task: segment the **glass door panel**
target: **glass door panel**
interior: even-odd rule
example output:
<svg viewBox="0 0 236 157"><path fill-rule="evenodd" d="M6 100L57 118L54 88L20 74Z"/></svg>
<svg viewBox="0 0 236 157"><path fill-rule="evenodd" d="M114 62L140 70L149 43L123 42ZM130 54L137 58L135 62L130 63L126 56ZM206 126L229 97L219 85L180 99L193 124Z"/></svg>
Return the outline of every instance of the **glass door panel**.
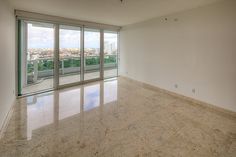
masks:
<svg viewBox="0 0 236 157"><path fill-rule="evenodd" d="M118 64L117 60L118 48L118 36L117 32L114 32L104 31L104 78L116 77L118 72Z"/></svg>
<svg viewBox="0 0 236 157"><path fill-rule="evenodd" d="M59 85L63 85L77 82L81 82L80 81L81 68L80 70L81 63L80 51L81 45L80 47L81 32L81 28L79 27L65 26L61 25L59 29L59 61Z"/></svg>
<svg viewBox="0 0 236 157"><path fill-rule="evenodd" d="M84 32L84 80L89 80L93 79L100 78L100 30L92 29L86 29L85 27Z"/></svg>
<svg viewBox="0 0 236 157"><path fill-rule="evenodd" d="M81 27L61 25L58 26L53 24L41 22L37 22L25 20L18 20L18 43L19 47L18 52L19 56L18 61L18 94L21 95L29 94L46 91L56 88L61 85L65 85L80 82L97 79L101 79L101 61L103 61L103 70L104 78L117 77L118 65L117 59L118 55L118 32L104 31L104 40L100 42L101 33L100 29L81 28ZM100 45L103 44L104 50L104 59L101 58ZM55 58L59 57L58 66L54 70ZM59 72L59 75L54 76L55 74L55 70ZM59 32L59 40L56 40L57 36L57 32ZM55 49L59 48L59 53L55 53ZM54 42L59 41L59 44ZM58 79L60 83L57 83Z"/></svg>
<svg viewBox="0 0 236 157"><path fill-rule="evenodd" d="M54 25L52 24L37 22L25 21L21 21L20 30L21 37L19 43L21 44L20 63L20 80L19 84L20 88L20 94L26 94L53 89L54 71Z"/></svg>

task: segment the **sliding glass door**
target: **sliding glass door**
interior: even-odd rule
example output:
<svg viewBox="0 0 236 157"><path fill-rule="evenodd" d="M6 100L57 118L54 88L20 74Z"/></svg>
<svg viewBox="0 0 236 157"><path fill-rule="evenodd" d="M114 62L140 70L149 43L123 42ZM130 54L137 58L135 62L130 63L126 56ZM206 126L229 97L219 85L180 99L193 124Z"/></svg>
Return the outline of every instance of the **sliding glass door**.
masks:
<svg viewBox="0 0 236 157"><path fill-rule="evenodd" d="M55 42L54 35L54 25L52 24L39 22L25 21L21 21L19 28L21 30L20 35L20 39L19 43L21 43L20 55L20 81L18 85L21 90L21 94L27 94L36 92L41 91L49 90L53 88L54 72L54 40Z"/></svg>
<svg viewBox="0 0 236 157"><path fill-rule="evenodd" d="M116 32L108 31L104 31L104 78L107 78L116 77L118 73L118 33Z"/></svg>
<svg viewBox="0 0 236 157"><path fill-rule="evenodd" d="M85 28L84 33L84 80L89 80L96 79L100 78L100 30L95 29L91 29Z"/></svg>
<svg viewBox="0 0 236 157"><path fill-rule="evenodd" d="M76 83L81 81L81 29L80 27L76 27L68 26L61 25L59 28L59 85L64 85L72 83Z"/></svg>
<svg viewBox="0 0 236 157"><path fill-rule="evenodd" d="M103 79L117 76L117 70L118 64L117 60L118 52L118 37L117 32L106 31L99 29L84 28L83 26L74 26L54 24L48 23L23 20L18 20L18 95L22 95L36 93L60 88L61 87L69 86L85 82Z"/></svg>

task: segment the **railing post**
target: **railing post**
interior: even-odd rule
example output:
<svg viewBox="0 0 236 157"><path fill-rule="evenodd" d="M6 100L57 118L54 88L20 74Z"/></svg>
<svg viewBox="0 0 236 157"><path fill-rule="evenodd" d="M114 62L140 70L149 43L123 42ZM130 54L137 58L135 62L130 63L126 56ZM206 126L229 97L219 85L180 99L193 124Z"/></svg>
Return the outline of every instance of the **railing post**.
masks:
<svg viewBox="0 0 236 157"><path fill-rule="evenodd" d="M38 60L34 60L33 62L34 68L33 81L36 82L37 82L38 78Z"/></svg>
<svg viewBox="0 0 236 157"><path fill-rule="evenodd" d="M62 69L62 73L64 76L64 59L62 59L62 65L61 63Z"/></svg>

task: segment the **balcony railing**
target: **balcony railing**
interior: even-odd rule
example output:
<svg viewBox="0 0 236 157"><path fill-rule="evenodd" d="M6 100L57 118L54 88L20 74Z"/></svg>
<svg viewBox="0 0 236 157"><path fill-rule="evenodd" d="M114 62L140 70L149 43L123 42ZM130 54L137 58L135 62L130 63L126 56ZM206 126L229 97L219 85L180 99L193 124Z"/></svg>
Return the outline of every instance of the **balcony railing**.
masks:
<svg viewBox="0 0 236 157"><path fill-rule="evenodd" d="M37 82L37 80L44 78L49 78L53 76L54 63L53 58L42 58L34 60L28 61L27 62L27 82L28 84L32 83ZM80 73L81 58L79 57L65 57L61 59L60 58L59 69L59 74L62 75L71 75ZM85 64L84 69L85 73L89 73L92 72L99 71L100 67L100 56L89 56L85 57ZM104 70L113 69L117 68L117 55L105 55L104 58Z"/></svg>

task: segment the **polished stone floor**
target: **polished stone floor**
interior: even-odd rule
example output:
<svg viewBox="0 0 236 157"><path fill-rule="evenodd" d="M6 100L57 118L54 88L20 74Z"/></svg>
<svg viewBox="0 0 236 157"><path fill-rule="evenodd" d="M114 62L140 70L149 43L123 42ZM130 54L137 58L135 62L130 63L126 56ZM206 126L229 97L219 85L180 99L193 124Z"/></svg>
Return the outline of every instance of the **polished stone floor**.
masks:
<svg viewBox="0 0 236 157"><path fill-rule="evenodd" d="M231 115L184 100L159 91L148 88L127 79L120 77L121 78L102 81L80 86L18 99L13 115L5 135L0 141L0 156L3 157L145 157L236 157L236 117Z"/></svg>

